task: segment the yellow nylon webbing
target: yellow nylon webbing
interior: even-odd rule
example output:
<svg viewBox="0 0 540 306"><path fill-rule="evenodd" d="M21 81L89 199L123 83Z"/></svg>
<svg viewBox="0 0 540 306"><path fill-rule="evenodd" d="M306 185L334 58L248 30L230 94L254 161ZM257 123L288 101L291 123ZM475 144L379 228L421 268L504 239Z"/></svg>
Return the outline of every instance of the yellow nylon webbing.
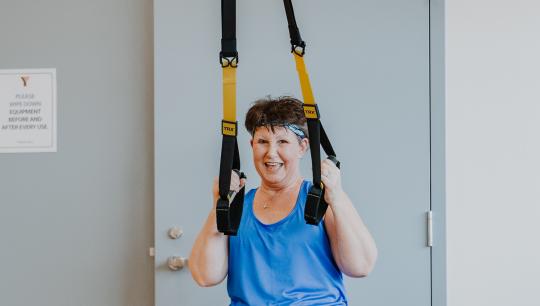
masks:
<svg viewBox="0 0 540 306"><path fill-rule="evenodd" d="M236 122L236 68L228 66L223 68L223 120L232 122Z"/></svg>
<svg viewBox="0 0 540 306"><path fill-rule="evenodd" d="M305 104L309 104L316 105L315 100L313 94L306 67L303 57L293 52L295 59L296 63L296 67L298 74L300 82L303 98Z"/></svg>

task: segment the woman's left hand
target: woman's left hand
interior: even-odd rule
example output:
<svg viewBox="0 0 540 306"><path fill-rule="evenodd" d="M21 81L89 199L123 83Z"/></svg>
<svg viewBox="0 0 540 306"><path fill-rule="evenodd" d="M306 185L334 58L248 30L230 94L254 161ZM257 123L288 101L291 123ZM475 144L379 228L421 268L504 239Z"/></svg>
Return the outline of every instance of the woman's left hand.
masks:
<svg viewBox="0 0 540 306"><path fill-rule="evenodd" d="M326 159L321 162L321 180L324 185L325 193L324 198L327 203L332 206L337 202L344 196L344 192L342 188L341 181L341 173L339 168L329 159Z"/></svg>

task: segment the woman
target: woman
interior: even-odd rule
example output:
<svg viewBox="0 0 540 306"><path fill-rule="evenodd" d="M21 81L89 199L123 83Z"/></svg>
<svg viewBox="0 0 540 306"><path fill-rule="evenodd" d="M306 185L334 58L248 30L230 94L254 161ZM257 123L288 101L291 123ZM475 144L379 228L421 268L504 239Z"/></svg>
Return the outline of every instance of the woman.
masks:
<svg viewBox="0 0 540 306"><path fill-rule="evenodd" d="M292 98L284 97L275 100L270 98L255 102L246 115L245 126L252 136L251 143L254 165L261 179L261 187L249 191L244 198L244 212L237 236L226 236L217 231L215 209L218 196L218 181L216 177L213 188L214 206L192 249L189 265L194 280L201 286L212 286L220 283L228 275L228 291L232 305L347 305L347 299L343 283L342 273L352 277L364 277L372 270L377 256L377 251L373 239L341 185L340 171L329 159L321 162L321 179L325 188L325 199L329 206L323 221L317 226L307 225L303 219L306 199L311 183L301 177L299 163L309 147L306 124L301 101ZM231 189L238 190L246 183L233 172Z"/></svg>

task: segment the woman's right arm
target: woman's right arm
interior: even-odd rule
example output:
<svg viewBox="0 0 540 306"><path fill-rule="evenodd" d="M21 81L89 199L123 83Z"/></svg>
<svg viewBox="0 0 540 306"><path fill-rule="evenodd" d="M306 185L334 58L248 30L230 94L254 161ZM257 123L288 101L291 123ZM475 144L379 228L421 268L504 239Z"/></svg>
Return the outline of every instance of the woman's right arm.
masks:
<svg viewBox="0 0 540 306"><path fill-rule="evenodd" d="M216 285L222 282L227 275L228 267L228 236L217 231L215 208L211 210L205 223L194 244L189 258L188 263L193 279L201 286L207 287Z"/></svg>
<svg viewBox="0 0 540 306"><path fill-rule="evenodd" d="M222 282L226 277L228 270L228 236L223 234L217 230L215 207L219 196L218 191L218 179L215 177L213 189L213 207L207 219L194 244L188 261L188 265L194 280L201 286L207 287L216 285ZM237 175L233 174L231 178L231 189L238 190L245 182L240 180Z"/></svg>

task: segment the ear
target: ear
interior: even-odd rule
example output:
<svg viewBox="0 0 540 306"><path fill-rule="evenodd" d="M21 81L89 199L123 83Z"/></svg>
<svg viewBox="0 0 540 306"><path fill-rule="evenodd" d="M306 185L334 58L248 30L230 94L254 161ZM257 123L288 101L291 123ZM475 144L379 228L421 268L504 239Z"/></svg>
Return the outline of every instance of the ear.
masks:
<svg viewBox="0 0 540 306"><path fill-rule="evenodd" d="M300 157L304 157L303 156L307 151L309 147L309 140L307 138L303 138L300 143L301 150L300 153Z"/></svg>

